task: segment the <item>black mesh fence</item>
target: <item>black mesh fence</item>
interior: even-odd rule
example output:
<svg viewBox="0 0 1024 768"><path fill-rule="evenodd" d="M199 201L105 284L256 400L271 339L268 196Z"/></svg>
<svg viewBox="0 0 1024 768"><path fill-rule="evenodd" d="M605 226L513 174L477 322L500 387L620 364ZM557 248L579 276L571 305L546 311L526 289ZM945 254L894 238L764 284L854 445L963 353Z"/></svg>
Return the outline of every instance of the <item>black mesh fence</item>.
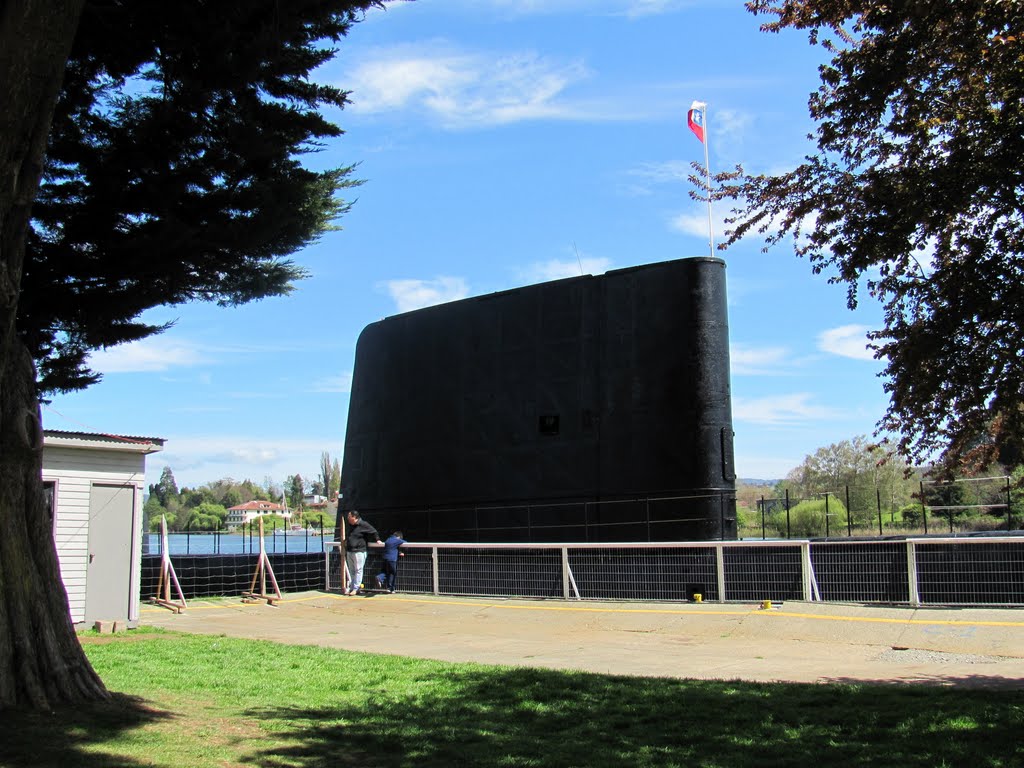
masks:
<svg viewBox="0 0 1024 768"><path fill-rule="evenodd" d="M618 544L408 544L399 562L397 589L403 593L505 597L656 601L704 600L711 601L818 600L840 602L939 605L1024 605L1024 536L964 538L867 539L836 541L808 541ZM177 555L170 558L185 598L239 595L251 589L258 564L258 555ZM325 553L268 554L268 561L282 592L343 589L343 566L338 546L330 542ZM162 558L152 555L142 557L141 598L156 597ZM364 588L373 591L381 568L380 552L372 550L364 568Z"/></svg>
<svg viewBox="0 0 1024 768"><path fill-rule="evenodd" d="M260 555L241 555L177 555L171 557L171 562L185 598L239 595L251 588ZM321 553L307 553L285 554L268 554L268 560L281 592L292 592L323 589L325 585L325 556ZM162 557L153 555L143 556L141 574L141 596L144 600L157 595ZM270 590L269 576L266 582Z"/></svg>

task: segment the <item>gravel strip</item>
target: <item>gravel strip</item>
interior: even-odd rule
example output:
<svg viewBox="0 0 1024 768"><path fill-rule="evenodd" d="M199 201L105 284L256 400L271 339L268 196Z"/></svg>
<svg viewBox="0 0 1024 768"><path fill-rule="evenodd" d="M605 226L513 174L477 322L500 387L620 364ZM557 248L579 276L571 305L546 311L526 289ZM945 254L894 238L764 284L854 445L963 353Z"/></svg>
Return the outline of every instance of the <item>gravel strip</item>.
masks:
<svg viewBox="0 0 1024 768"><path fill-rule="evenodd" d="M874 660L882 662L888 662L904 664L994 664L1007 659L997 656L954 653L908 648L890 648L879 654Z"/></svg>

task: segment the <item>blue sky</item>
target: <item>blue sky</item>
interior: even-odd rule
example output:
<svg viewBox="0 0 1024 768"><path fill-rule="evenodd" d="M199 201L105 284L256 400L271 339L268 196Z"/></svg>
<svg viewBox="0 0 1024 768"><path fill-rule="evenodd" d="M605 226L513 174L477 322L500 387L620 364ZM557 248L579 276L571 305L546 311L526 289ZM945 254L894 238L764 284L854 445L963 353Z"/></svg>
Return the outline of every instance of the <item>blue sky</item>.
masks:
<svg viewBox="0 0 1024 768"><path fill-rule="evenodd" d="M351 90L352 105L334 116L347 133L309 161L319 168L359 163L355 206L334 231L294 257L313 274L292 295L235 309L191 305L148 312L150 321L175 320L175 327L160 336L98 353L92 358L104 381L88 390L56 398L44 410L45 428L162 437L167 447L147 460L148 483L169 465L180 485L193 486L224 477L281 483L291 473L315 478L322 450L341 459L356 338L365 325L401 311L557 278L708 253L707 207L689 200L689 162L703 160L703 147L686 127L686 112L693 100L707 101L711 171L742 165L751 173L790 169L812 150L807 102L825 53L800 34L767 35L739 0L416 0L373 12L354 28L320 78ZM736 464L741 478L779 478L819 447L871 432L887 406L878 363L865 348L864 332L880 324L881 310L866 296L856 312L847 310L845 286L831 285L784 245L762 254L762 242L751 238L718 255L727 260ZM717 242L728 210L714 210Z"/></svg>

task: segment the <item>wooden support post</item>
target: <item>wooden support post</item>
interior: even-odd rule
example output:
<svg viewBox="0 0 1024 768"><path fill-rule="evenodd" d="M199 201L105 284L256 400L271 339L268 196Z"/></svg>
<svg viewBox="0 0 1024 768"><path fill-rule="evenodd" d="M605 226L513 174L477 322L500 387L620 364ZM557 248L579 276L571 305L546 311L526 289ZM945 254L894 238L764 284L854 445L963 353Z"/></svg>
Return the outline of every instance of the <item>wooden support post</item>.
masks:
<svg viewBox="0 0 1024 768"><path fill-rule="evenodd" d="M264 600L270 605L274 605L283 598L279 588L271 565L265 551L263 517L259 517L259 556L249 591L242 593L243 602L256 602ZM268 574L274 591L273 595L267 593L266 582ZM257 580L261 586L258 593L256 590Z"/></svg>
<svg viewBox="0 0 1024 768"><path fill-rule="evenodd" d="M340 533L341 535L340 548L341 561L340 566L340 572L342 592L347 593L350 581L350 575L347 563L347 538L346 513L339 511L338 516L340 523Z"/></svg>
<svg viewBox="0 0 1024 768"><path fill-rule="evenodd" d="M187 608L182 591L172 564L170 560L167 529L165 516L161 518L161 564L156 595L150 599L151 603L165 607L176 613L180 613ZM171 589L172 583L177 592L178 600L171 600Z"/></svg>

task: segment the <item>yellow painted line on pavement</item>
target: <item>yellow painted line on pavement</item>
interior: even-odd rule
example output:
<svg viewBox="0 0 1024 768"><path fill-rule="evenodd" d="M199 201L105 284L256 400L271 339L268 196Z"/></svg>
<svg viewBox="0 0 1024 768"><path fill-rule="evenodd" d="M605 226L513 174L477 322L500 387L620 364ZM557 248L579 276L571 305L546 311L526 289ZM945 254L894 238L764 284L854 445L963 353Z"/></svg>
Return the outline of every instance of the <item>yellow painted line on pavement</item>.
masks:
<svg viewBox="0 0 1024 768"><path fill-rule="evenodd" d="M231 598L224 598L218 602L204 601L200 599L187 604L186 611L201 610L211 610L221 608L230 608L236 610L241 610L247 607L265 603L265 600L258 600L248 603L240 602L228 602ZM295 603L306 602L326 598L341 599L341 596L326 593L299 598L290 598L274 599L278 603ZM152 605L141 608L141 613L170 613L169 609Z"/></svg>
<svg viewBox="0 0 1024 768"><path fill-rule="evenodd" d="M678 615L747 615L758 612L753 610L703 609L695 610L664 608L643 608L599 607L590 605L548 604L541 605L506 603L476 602L469 603L458 601L434 600L420 600L413 598L393 598L389 596L388 600L434 605L451 605L516 610L552 611L598 613Z"/></svg>
<svg viewBox="0 0 1024 768"><path fill-rule="evenodd" d="M918 625L962 626L1024 627L1024 621L1002 621L923 619L910 619L875 617L849 616L833 616L768 610L755 612L767 616L781 616L831 621L838 621L872 623L888 623Z"/></svg>
<svg viewBox="0 0 1024 768"><path fill-rule="evenodd" d="M226 603L228 602L214 604L212 603L204 603L188 602L181 613L187 613L195 611L219 609L225 608L233 610L240 610L246 606L242 604ZM140 609L140 613L144 614L149 613L173 615L175 612L169 609L158 606L147 606Z"/></svg>
<svg viewBox="0 0 1024 768"><path fill-rule="evenodd" d="M557 605L531 605L492 603L472 603L481 607L523 610L568 611L600 613L644 614L662 614L692 617L707 616L779 616L827 621L837 621L894 624L961 626L979 626L1024 627L1024 621L1013 622L968 620L916 619L830 615L790 612L759 608L739 610L696 608L683 609L657 608L606 608L587 606ZM427 604L466 605L462 602L434 600L418 600L410 598L397 598L402 601Z"/></svg>
<svg viewBox="0 0 1024 768"><path fill-rule="evenodd" d="M428 600L389 596L388 601L415 603L433 605L471 606L502 609L604 613L677 615L684 616L780 616L827 621L928 625L1024 627L1024 621L999 621L920 619L826 615L756 608L748 609L711 609L693 606L682 609L664 608L634 608L583 606L560 604L541 605L485 602L467 602L447 600Z"/></svg>
<svg viewBox="0 0 1024 768"><path fill-rule="evenodd" d="M709 616L755 616L797 618L825 621L912 625L957 626L1024 627L1024 621L997 621L938 619L921 619L817 614L757 608L745 609L709 609L706 605L681 608L633 608L551 603L547 604L535 604L484 602L473 599L465 600L423 599L390 595L385 598L389 602L512 610L599 613L634 615L673 615L690 617ZM337 600L359 605L361 599L327 593L299 598L286 598L275 602L283 604L307 602L325 599ZM260 603L225 603L207 603L188 605L187 611L226 608L238 610ZM154 606L142 609L143 613L168 612L162 608Z"/></svg>

